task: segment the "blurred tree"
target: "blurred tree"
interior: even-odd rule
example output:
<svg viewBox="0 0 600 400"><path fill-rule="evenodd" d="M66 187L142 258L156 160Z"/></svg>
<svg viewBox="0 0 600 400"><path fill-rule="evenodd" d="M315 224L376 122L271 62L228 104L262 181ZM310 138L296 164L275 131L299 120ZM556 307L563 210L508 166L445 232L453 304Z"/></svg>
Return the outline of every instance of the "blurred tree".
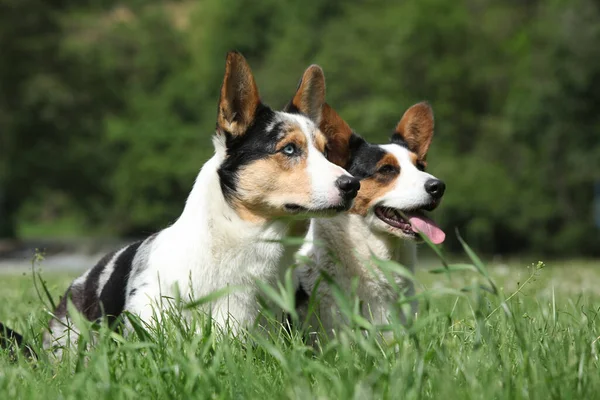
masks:
<svg viewBox="0 0 600 400"><path fill-rule="evenodd" d="M0 3L0 54L3 60L0 66L0 237L14 237L16 233L16 223L15 218L20 204L31 192L36 184L44 184L51 174L39 164L55 155L56 143L52 138L61 130L55 123L62 104L68 101L68 96L56 78L56 73L61 65L61 60L57 59L56 55L60 32L55 11L60 11L64 6L64 2L57 2L55 6L39 0L10 1L6 0ZM45 143L37 145L42 134Z"/></svg>
<svg viewBox="0 0 600 400"><path fill-rule="evenodd" d="M511 126L514 141L521 147L526 158L523 168L511 169L517 178L524 197L518 200L521 212L519 224L513 227L528 234L524 248L557 253L575 253L600 254L599 233L593 222L593 185L600 175L600 116L598 112L600 104L600 26L597 22L600 18L600 4L591 0L555 1L540 4L537 17L529 27L531 44L528 52L523 54L515 76L515 89L507 100L505 119Z"/></svg>
<svg viewBox="0 0 600 400"><path fill-rule="evenodd" d="M88 214L92 219L94 199L105 194L102 174L98 174L107 160L102 155L103 143L101 139L102 119L106 112L120 102L113 97L112 102L105 102L102 87L94 78L99 70L95 68L85 70L62 50L65 38L62 20L73 6L86 6L83 2L61 1L50 3L37 0L0 1L0 53L6 62L0 63L0 143L0 189L3 195L0 204L0 237L14 237L16 233L16 217L23 203L50 189L68 193L73 204L88 209Z"/></svg>
<svg viewBox="0 0 600 400"><path fill-rule="evenodd" d="M484 251L506 253L525 251L567 254L600 254L598 230L593 226L592 186L600 177L600 118L597 113L600 102L600 24L600 6L594 0L505 2L488 0L320 1L286 4L275 0L98 1L46 3L34 0L1 0L0 5L0 55L12 62L0 66L0 236L15 235L16 216L24 203L43 206L54 191L85 215L89 226L107 226L115 234L135 234L157 230L178 216L199 167L213 152L209 137L213 134L225 52L234 48L248 56L265 102L279 108L289 99L303 70L311 63L321 63L327 75L328 100L358 132L373 141L384 142L405 109L415 102L429 99L436 114L436 138L430 154L431 171L448 182L448 191L438 216L447 231L458 227L469 242ZM458 248L457 241L448 240L450 249Z"/></svg>

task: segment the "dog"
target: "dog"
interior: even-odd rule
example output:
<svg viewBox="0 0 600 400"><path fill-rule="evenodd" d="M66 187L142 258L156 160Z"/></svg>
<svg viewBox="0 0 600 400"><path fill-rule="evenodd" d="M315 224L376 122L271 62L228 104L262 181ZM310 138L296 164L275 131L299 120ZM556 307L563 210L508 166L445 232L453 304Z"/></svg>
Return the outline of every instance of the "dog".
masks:
<svg viewBox="0 0 600 400"><path fill-rule="evenodd" d="M427 103L423 102L414 105L407 110L395 128L389 144L371 144L355 133L348 125L328 104L324 105L319 128L329 139L330 149L328 159L345 169L361 181L361 188L350 211L327 220L316 218L311 219L305 243L298 253L299 264L295 271L297 310L302 321L308 321L312 330L320 327L330 336L346 322L336 303L329 281L333 281L346 295L354 292L360 303L360 313L374 324L387 324L394 320L391 304L399 298L398 287L405 291L406 297L414 294L413 282L396 274L391 283L373 261L373 257L382 260L394 260L413 272L416 262L416 243L420 238L418 231L435 244L443 243L446 235L424 212L434 210L440 203L445 191L445 183L426 172L426 158L434 133L433 111ZM316 298L316 312L308 316L309 298L313 291ZM415 315L418 306L412 301L409 313ZM404 313L398 317L405 324L409 316Z"/></svg>
<svg viewBox="0 0 600 400"><path fill-rule="evenodd" d="M218 326L230 328L233 334L252 323L258 315L257 280L269 282L276 279L283 247L278 241L285 236L289 222L286 217L304 218L329 216L349 210L361 184L342 168L328 161L325 155L327 139L313 121L319 121L325 98L325 82L322 69L315 64L307 69L292 100L308 113L274 111L262 102L251 69L242 55L231 51L227 56L217 115L216 133L213 139L215 154L200 170L181 215L172 225L149 237L106 255L92 268L73 281L57 307L44 338L44 348L61 348L77 337L67 310L67 299L71 300L78 312L92 322L106 316L111 323L125 311L138 315L143 322L151 322L155 316L159 321L165 298L195 299L232 286L242 288L210 303L210 314ZM11 331L12 337L22 340L17 334Z"/></svg>

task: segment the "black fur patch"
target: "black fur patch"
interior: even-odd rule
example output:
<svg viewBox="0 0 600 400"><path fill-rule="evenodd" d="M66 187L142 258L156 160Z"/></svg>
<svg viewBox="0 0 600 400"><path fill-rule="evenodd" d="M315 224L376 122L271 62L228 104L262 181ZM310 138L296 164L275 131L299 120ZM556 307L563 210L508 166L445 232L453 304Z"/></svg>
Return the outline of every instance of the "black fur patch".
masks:
<svg viewBox="0 0 600 400"><path fill-rule="evenodd" d="M308 292L301 286L303 285L299 285L298 289L296 290L295 297L295 302L296 308L303 307L308 304L309 297L310 297Z"/></svg>
<svg viewBox="0 0 600 400"><path fill-rule="evenodd" d="M390 141L390 143L398 145L410 150L408 143L404 140L404 138L397 133L394 132L391 136Z"/></svg>
<svg viewBox="0 0 600 400"><path fill-rule="evenodd" d="M234 136L225 131L226 141L227 157L218 170L220 181L221 189L226 198L231 198L235 196L238 180L238 173L240 169L254 161L264 158L274 153L278 140L282 133L282 124L277 123L271 130L267 131L268 125L272 123L277 115L267 105L260 104L257 110L255 119L253 123L243 135L239 136Z"/></svg>
<svg viewBox="0 0 600 400"><path fill-rule="evenodd" d="M83 291L72 285L63 298L66 307L66 299L70 294L73 303L82 314L89 320L93 321L101 317L102 313L98 299L97 293L98 289L100 275L114 256L116 252L111 252L103 257L92 269L88 275L83 285ZM62 300L59 309L63 302ZM81 301L79 298L81 295Z"/></svg>
<svg viewBox="0 0 600 400"><path fill-rule="evenodd" d="M116 252L112 252L104 256L92 269L82 285L76 285L72 284L66 292L56 309L55 314L59 318L67 314L66 304L69 297L76 308L90 321L94 321L102 317L103 313L108 316L111 321L117 316L122 313L126 296L126 287L132 266L133 259L143 241L139 241L129 245L121 252L114 262L114 267L109 278L98 297L99 280L102 273L113 258Z"/></svg>
<svg viewBox="0 0 600 400"><path fill-rule="evenodd" d="M374 145L369 143L361 137L355 134L352 134L349 144L350 157L345 169L353 176L361 180L369 177L375 174L378 162L385 156L386 151L377 145Z"/></svg>
<svg viewBox="0 0 600 400"><path fill-rule="evenodd" d="M113 271L101 292L99 302L102 306L104 312L108 317L111 323L121 314L124 308L126 296L126 289L134 258L139 247L144 241L139 241L128 246L116 259Z"/></svg>
<svg viewBox="0 0 600 400"><path fill-rule="evenodd" d="M307 307L309 300L310 296L308 292L303 288L301 284L300 284L297 289L295 293L295 309L298 310L302 308ZM287 323L286 326L291 330L294 326L291 314L285 313L285 319Z"/></svg>
<svg viewBox="0 0 600 400"><path fill-rule="evenodd" d="M300 111L296 105L295 106L291 100L284 108L283 110L287 113L293 114L297 114L306 116L305 114Z"/></svg>

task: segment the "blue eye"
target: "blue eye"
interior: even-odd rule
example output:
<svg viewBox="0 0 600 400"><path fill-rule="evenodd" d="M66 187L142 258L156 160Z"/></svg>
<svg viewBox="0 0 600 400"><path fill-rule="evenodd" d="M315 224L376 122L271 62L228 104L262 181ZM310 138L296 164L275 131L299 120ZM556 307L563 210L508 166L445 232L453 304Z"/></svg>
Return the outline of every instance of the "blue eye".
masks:
<svg viewBox="0 0 600 400"><path fill-rule="evenodd" d="M297 150L296 146L294 144L290 143L283 147L282 150L283 153L289 156L291 156L295 154Z"/></svg>

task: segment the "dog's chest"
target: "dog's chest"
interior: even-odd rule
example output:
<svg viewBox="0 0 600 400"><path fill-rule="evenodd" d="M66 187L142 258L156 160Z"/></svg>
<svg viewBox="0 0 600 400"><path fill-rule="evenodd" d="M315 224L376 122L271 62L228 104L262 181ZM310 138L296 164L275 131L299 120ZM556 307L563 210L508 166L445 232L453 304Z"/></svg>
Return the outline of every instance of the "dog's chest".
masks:
<svg viewBox="0 0 600 400"><path fill-rule="evenodd" d="M237 285L255 287L255 280L271 281L273 277L277 276L278 261L283 252L282 245L277 241L284 233L283 229L277 225L257 232L240 231L234 239L230 233L221 235L217 233L209 237L205 237L203 241L197 244L191 244L177 253L179 260L173 264L171 276L177 280L181 289L181 282L190 282L190 289L195 292L204 295L224 287Z"/></svg>
<svg viewBox="0 0 600 400"><path fill-rule="evenodd" d="M381 235L374 234L362 220L353 216L337 217L334 224L326 224L319 220L317 228L312 233L315 241L321 240L328 244L323 248L313 247L307 252L314 262L313 280L320 274L319 270L324 270L348 293L354 292L364 302L385 303L398 297L398 289L402 290L409 285L408 280L392 269L402 267L412 270L415 261L414 244ZM309 276L312 272L305 271ZM400 266L394 264L399 262Z"/></svg>
<svg viewBox="0 0 600 400"><path fill-rule="evenodd" d="M216 252L218 256L216 264L212 271L215 280L225 280L221 283L231 284L232 283L249 284L252 280L256 279L264 281L271 281L276 276L278 265L278 261L283 252L281 244L274 242L266 242L259 239L253 240L235 248L222 250Z"/></svg>

